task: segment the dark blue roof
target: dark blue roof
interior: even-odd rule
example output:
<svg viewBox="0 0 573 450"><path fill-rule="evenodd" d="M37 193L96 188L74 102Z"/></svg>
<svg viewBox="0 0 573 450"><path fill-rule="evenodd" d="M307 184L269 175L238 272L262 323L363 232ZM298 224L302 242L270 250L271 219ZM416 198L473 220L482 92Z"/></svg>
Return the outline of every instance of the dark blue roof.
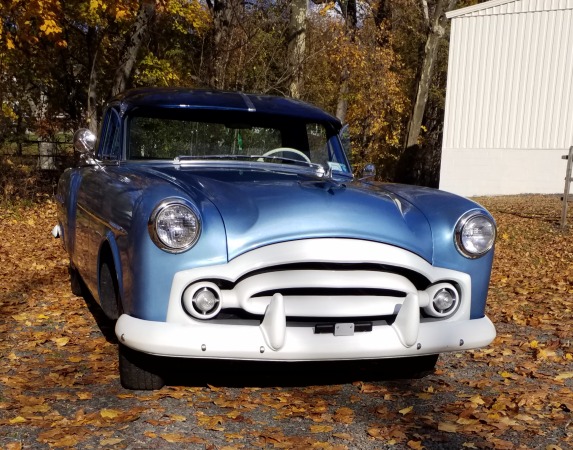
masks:
<svg viewBox="0 0 573 450"><path fill-rule="evenodd" d="M330 122L340 128L340 123L337 118L312 105L290 98L275 96L211 90L197 90L182 88L140 88L127 91L114 98L110 103L118 105L124 113L132 109L142 107L200 109L254 112L265 114L277 114L292 117L297 117L324 122Z"/></svg>

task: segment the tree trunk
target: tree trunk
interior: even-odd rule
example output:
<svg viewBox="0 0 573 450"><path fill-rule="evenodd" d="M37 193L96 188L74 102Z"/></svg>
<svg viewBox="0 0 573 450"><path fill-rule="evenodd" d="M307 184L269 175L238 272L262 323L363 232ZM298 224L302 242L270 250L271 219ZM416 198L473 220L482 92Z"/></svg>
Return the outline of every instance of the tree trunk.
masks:
<svg viewBox="0 0 573 450"><path fill-rule="evenodd" d="M232 46L232 33L243 0L208 0L207 4L213 16L212 61L209 83L214 89L226 89L226 71L230 58L230 54Z"/></svg>
<svg viewBox="0 0 573 450"><path fill-rule="evenodd" d="M336 116L342 123L346 123L346 117L348 106L348 97L349 89L350 71L348 64L344 64L341 73ZM351 42L355 42L355 35L357 27L357 13L356 0L348 0L344 1L340 1L340 5L345 19L346 34L350 36Z"/></svg>
<svg viewBox="0 0 573 450"><path fill-rule="evenodd" d="M289 90L290 96L294 98L301 98L303 82L303 66L306 42L306 30L307 22L306 17L308 6L308 0L292 0L290 6L289 41L288 49L289 71L291 75Z"/></svg>
<svg viewBox="0 0 573 450"><path fill-rule="evenodd" d="M95 27L89 27L87 36L89 59L88 61L91 65L88 89L88 95L86 115L87 115L86 120L89 130L96 134L98 129L97 98L97 58L98 54L97 45L97 32Z"/></svg>
<svg viewBox="0 0 573 450"><path fill-rule="evenodd" d="M431 84L433 70L440 41L444 35L447 22L445 12L451 10L455 5L457 0L436 0L434 11L431 17L428 30L428 34L424 52L424 57L418 82L416 100L413 109L408 128L408 132L405 147L407 148L418 144L423 118ZM422 0L424 9L426 12L425 2Z"/></svg>
<svg viewBox="0 0 573 450"><path fill-rule="evenodd" d="M119 66L116 71L111 93L114 96L125 90L128 81L131 76L142 41L146 34L156 9L156 5L154 0L141 0L140 6L138 11L137 16L130 35L126 41L123 51Z"/></svg>

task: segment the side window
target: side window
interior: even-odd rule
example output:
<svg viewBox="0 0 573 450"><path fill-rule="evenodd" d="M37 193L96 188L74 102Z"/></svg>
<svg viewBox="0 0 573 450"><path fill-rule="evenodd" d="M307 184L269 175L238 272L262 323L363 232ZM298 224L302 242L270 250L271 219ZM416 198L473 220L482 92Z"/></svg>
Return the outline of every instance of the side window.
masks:
<svg viewBox="0 0 573 450"><path fill-rule="evenodd" d="M113 109L109 109L105 117L102 131L101 142L98 152L98 159L103 160L118 160L121 155L121 148L120 144L121 140L120 131L120 120L117 112Z"/></svg>

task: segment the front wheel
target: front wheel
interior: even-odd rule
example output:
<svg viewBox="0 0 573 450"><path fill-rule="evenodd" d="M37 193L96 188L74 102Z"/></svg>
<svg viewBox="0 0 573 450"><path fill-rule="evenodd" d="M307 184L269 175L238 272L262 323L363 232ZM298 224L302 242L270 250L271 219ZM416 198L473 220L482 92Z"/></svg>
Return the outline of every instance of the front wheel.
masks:
<svg viewBox="0 0 573 450"><path fill-rule="evenodd" d="M138 390L154 390L162 388L165 383L163 377L158 373L159 365L159 358L136 351L121 344L119 346L119 362L120 380L123 387L127 389Z"/></svg>

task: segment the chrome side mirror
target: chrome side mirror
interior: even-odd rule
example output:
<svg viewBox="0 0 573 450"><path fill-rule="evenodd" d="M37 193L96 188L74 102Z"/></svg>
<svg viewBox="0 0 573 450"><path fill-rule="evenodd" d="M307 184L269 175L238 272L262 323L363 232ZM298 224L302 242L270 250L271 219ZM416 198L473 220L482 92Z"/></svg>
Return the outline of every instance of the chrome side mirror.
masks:
<svg viewBox="0 0 573 450"><path fill-rule="evenodd" d="M360 180L364 180L372 178L374 178L376 174L376 168L374 164L367 164L363 169L362 174L362 178L361 176Z"/></svg>
<svg viewBox="0 0 573 450"><path fill-rule="evenodd" d="M74 149L82 155L87 156L93 156L95 147L96 139L96 135L92 132L85 128L81 128L74 133L73 139L73 143Z"/></svg>

